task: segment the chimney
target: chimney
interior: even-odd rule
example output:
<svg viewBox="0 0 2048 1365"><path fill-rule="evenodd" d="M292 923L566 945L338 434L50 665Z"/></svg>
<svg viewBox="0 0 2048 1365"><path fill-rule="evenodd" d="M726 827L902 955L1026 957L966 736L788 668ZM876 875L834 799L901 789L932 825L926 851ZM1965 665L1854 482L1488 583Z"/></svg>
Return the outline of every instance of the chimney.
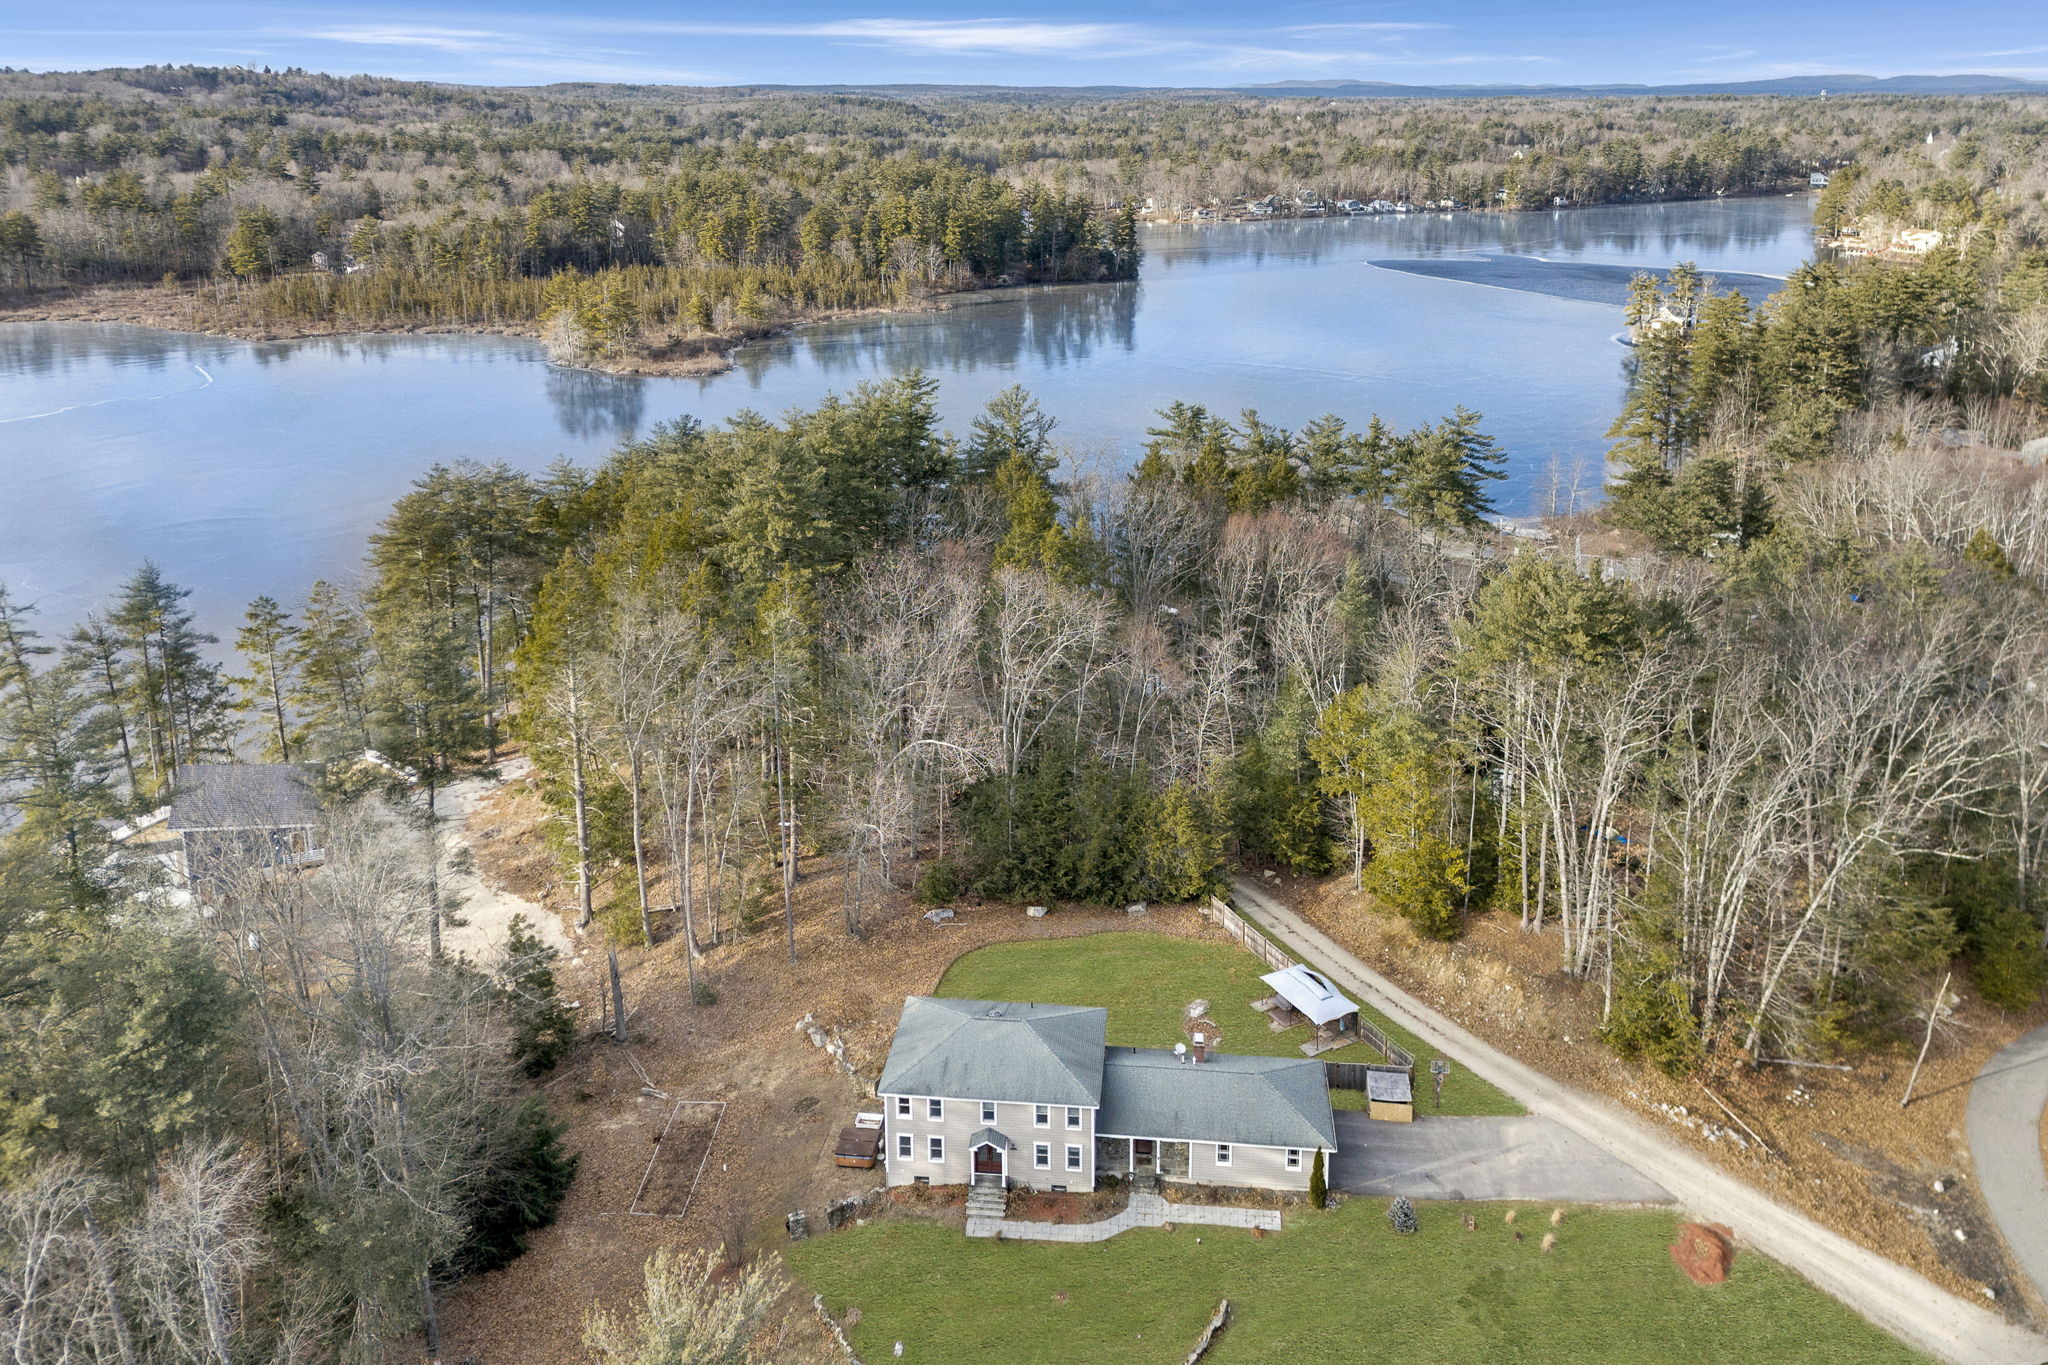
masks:
<svg viewBox="0 0 2048 1365"><path fill-rule="evenodd" d="M1198 1064L1205 1061L1208 1049L1205 1033L1197 1032L1192 1035L1192 1058L1194 1063Z"/></svg>

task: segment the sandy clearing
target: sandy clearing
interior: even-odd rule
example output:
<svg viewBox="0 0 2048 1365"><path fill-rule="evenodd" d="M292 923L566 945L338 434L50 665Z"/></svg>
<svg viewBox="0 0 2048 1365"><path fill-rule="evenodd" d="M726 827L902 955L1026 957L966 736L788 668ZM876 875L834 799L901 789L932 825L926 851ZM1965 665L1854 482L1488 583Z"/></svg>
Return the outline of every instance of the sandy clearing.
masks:
<svg viewBox="0 0 2048 1365"><path fill-rule="evenodd" d="M541 938L571 960L579 952L558 915L532 901L484 883L476 869L472 846L472 824L481 801L501 787L527 778L531 762L522 755L503 763L496 778L466 778L451 785L442 792L440 836L444 865L461 869L444 875L443 892L458 905L441 932L445 951L466 956L488 968L500 960L513 917L523 914Z"/></svg>

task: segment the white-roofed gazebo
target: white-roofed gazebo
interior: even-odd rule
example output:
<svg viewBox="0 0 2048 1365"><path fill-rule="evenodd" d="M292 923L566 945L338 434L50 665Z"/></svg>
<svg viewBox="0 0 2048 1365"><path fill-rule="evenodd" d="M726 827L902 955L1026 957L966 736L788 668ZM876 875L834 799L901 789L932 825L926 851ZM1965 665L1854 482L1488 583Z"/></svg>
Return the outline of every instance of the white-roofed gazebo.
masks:
<svg viewBox="0 0 2048 1365"><path fill-rule="evenodd" d="M1269 1010L1279 1005L1309 1023L1315 1029L1315 1036L1301 1049L1309 1055L1343 1046L1359 1039L1359 1006L1341 993L1324 976L1298 963L1264 975L1261 980L1274 990L1274 996L1256 1003L1256 1007Z"/></svg>

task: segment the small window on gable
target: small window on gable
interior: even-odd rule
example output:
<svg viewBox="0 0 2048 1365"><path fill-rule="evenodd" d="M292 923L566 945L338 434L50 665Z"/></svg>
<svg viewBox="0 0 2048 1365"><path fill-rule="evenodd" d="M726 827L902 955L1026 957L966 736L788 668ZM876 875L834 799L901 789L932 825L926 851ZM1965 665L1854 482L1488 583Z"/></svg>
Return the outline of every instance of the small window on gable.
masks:
<svg viewBox="0 0 2048 1365"><path fill-rule="evenodd" d="M1082 1125L1082 1110L1077 1107L1067 1107L1066 1112L1065 1124L1068 1129L1079 1129Z"/></svg>
<svg viewBox="0 0 2048 1365"><path fill-rule="evenodd" d="M1034 1166L1039 1169L1049 1169L1051 1164L1050 1156L1051 1148L1050 1144L1044 1143L1039 1143L1034 1145Z"/></svg>
<svg viewBox="0 0 2048 1365"><path fill-rule="evenodd" d="M1050 1113L1049 1106L1040 1104L1035 1107L1033 1123L1035 1127L1050 1127Z"/></svg>
<svg viewBox="0 0 2048 1365"><path fill-rule="evenodd" d="M913 1156L913 1140L911 1133L898 1133L897 1142L897 1157L907 1160Z"/></svg>
<svg viewBox="0 0 2048 1365"><path fill-rule="evenodd" d="M907 1096L897 1096L896 1101L896 1112L899 1117L910 1117L912 1108L911 1098Z"/></svg>
<svg viewBox="0 0 2048 1365"><path fill-rule="evenodd" d="M928 1119L939 1120L943 1118L943 1100L935 1098L927 1100Z"/></svg>
<svg viewBox="0 0 2048 1365"><path fill-rule="evenodd" d="M1228 1167L1231 1163L1231 1149L1229 1144L1219 1144L1215 1148L1215 1162L1218 1167Z"/></svg>
<svg viewBox="0 0 2048 1365"><path fill-rule="evenodd" d="M1066 1146L1066 1169L1070 1171L1078 1171L1082 1169L1083 1163L1083 1150L1081 1146L1071 1144Z"/></svg>
<svg viewBox="0 0 2048 1365"><path fill-rule="evenodd" d="M985 1124L994 1124L997 1119L997 1107L995 1102L984 1101L981 1105L981 1121Z"/></svg>
<svg viewBox="0 0 2048 1365"><path fill-rule="evenodd" d="M935 1135L928 1138L928 1159L933 1162L943 1162L945 1155L945 1138Z"/></svg>
<svg viewBox="0 0 2048 1365"><path fill-rule="evenodd" d="M1302 1160L1302 1152L1298 1149L1287 1149L1285 1156L1285 1168L1290 1171L1296 1171L1301 1168Z"/></svg>

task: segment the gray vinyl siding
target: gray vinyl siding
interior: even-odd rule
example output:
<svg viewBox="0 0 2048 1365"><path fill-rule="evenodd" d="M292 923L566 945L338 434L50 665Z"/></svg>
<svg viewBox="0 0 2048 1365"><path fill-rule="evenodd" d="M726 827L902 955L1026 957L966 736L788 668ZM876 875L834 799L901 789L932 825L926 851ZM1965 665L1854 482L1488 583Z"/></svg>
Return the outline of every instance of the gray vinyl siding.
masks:
<svg viewBox="0 0 2048 1365"><path fill-rule="evenodd" d="M1188 1181L1197 1184L1306 1191L1313 1162L1313 1149L1303 1149L1301 1169L1292 1172L1286 1169L1286 1148L1232 1145L1230 1165L1216 1165L1216 1143L1190 1142Z"/></svg>
<svg viewBox="0 0 2048 1365"><path fill-rule="evenodd" d="M927 1097L914 1096L909 1117L897 1116L897 1095L883 1095L887 1185L908 1185L921 1176L934 1185L968 1184L973 1167L969 1142L976 1131L990 1126L1007 1136L1016 1147L1007 1154L1009 1183L1043 1191L1057 1184L1075 1192L1093 1189L1096 1177L1094 1130L1096 1109L1083 1106L1078 1130L1065 1127L1065 1105L1050 1105L1049 1127L1034 1128L1035 1104L999 1101L994 1123L983 1122L981 1100L944 1099L941 1120L928 1119ZM1035 1143L1049 1143L1052 1149L1049 1169L1039 1170L1033 1164ZM1083 1165L1077 1172L1065 1168L1065 1147L1070 1144L1081 1146ZM930 1136L945 1138L944 1161L932 1162L928 1156ZM897 1156L898 1133L909 1133L913 1139L911 1156L907 1161Z"/></svg>

